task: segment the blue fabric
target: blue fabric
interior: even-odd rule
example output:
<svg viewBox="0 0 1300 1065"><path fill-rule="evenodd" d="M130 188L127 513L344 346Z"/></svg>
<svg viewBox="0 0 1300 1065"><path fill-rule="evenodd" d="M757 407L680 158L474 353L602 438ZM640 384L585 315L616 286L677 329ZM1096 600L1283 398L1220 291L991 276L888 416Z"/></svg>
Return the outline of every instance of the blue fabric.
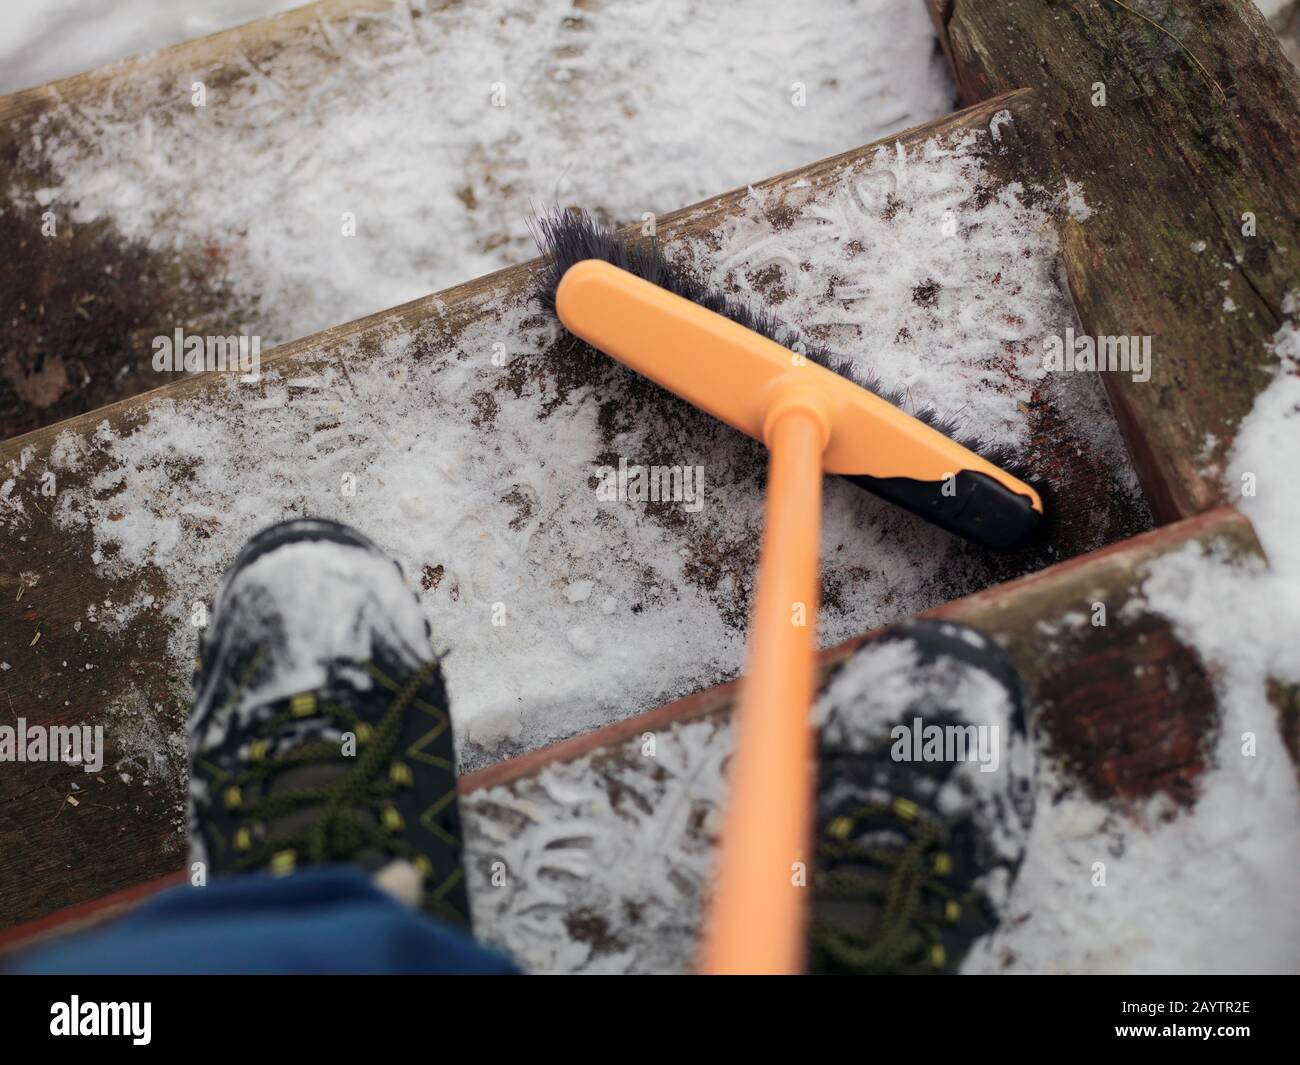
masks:
<svg viewBox="0 0 1300 1065"><path fill-rule="evenodd" d="M288 877L254 874L223 877L202 888L176 887L145 903L102 931L84 934L23 957L11 971L28 974L508 974L520 971L507 956L479 945L468 934L409 909L379 889L360 871L350 866L309 869Z"/></svg>

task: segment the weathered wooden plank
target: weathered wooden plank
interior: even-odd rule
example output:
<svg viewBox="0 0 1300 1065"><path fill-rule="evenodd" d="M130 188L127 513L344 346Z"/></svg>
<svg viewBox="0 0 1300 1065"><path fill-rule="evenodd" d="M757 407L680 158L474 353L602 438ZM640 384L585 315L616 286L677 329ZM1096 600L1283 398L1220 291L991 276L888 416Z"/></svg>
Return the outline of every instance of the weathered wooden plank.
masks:
<svg viewBox="0 0 1300 1065"><path fill-rule="evenodd" d="M58 184L47 156L32 148L33 140L57 138L78 124L94 129L81 110L118 98L144 121L165 118L168 108L187 104L191 83L200 78L217 99L243 80L256 80L284 52L343 64L344 58L331 51L321 27L388 6L385 0L322 0L287 12L0 98L0 169L6 176L0 202L0 316L8 334L0 350L0 438L16 435L167 383L167 375L152 370L149 339L180 327L195 334L229 334L235 322L258 323L254 309L235 296L222 276L225 251L215 242L163 252L121 235L110 217L79 225L70 224L64 204L57 204L55 233L45 232L44 211L19 202L19 197Z"/></svg>
<svg viewBox="0 0 1300 1065"><path fill-rule="evenodd" d="M733 681L549 747L463 776L460 782L477 931L542 968L596 968L612 961L636 971L688 968L716 835L737 685ZM927 616L965 622L994 637L1011 653L1024 679L1043 758L1059 767L1061 789L1078 791L1124 817L1138 814L1154 796L1168 801L1168 810L1194 808L1220 718L1212 680L1196 651L1145 605L1141 585L1158 560L1196 545L1227 558L1250 559L1261 550L1247 521L1227 507L1180 522L927 612ZM112 917L142 894L107 899L103 905L19 926L0 938L0 949L10 949ZM821 656L823 682L862 645L879 635L873 632L828 649ZM1300 721L1283 716L1281 739L1296 760ZM1106 625L1092 625L1097 602L1106 605Z"/></svg>
<svg viewBox="0 0 1300 1065"><path fill-rule="evenodd" d="M3 529L4 564L0 573L0 656L13 668L0 674L0 719L47 723L60 720L107 724L111 762L142 732L165 745L178 743L189 667L167 651L181 624L161 612L169 594L164 560L127 579L107 577L90 530L54 513L64 494L84 494L105 467L104 457L58 472L57 499L41 493L57 440L91 441L101 423L120 437L141 431L162 403L190 404L198 422L233 403L229 380L218 374L182 378L157 391L0 444L0 469L13 483L7 492L26 507L23 520ZM0 925L30 917L173 869L181 847L177 782L108 772L89 785L91 800L72 808L63 801L77 775L66 767L8 767L0 775ZM407 344L413 372L434 373L466 329L496 320L503 307L528 300L536 267L525 264L280 348L263 359L264 376L290 380L342 372L343 402L372 406L375 396L347 393L347 381L378 359L385 345ZM945 595L937 585L931 603L1130 535L1144 523L1113 463L1077 460L1091 445L1049 395L1035 402L1030 413L1031 462L1057 487L1056 522L1048 542L1022 555L993 561L955 548L945 564L965 583ZM761 452L604 361L547 352L487 373L484 396L508 402L526 382L539 382L548 396L601 383L629 401L623 409L655 425L680 426L683 435L722 456L761 485ZM1032 96L1019 92L899 136L904 151L919 151L931 138L970 132L987 145L988 166L1019 178L1032 177L1039 162ZM757 544L757 505L751 532L724 545L649 511L643 520L663 523L663 535L695 561L690 570L740 628L744 622L749 586L716 576L724 559L738 574L748 572ZM876 150L871 145L755 185L758 194L772 193L769 224L776 233ZM658 220L666 244L692 237L710 238L743 214L751 192L744 188ZM840 553L828 559L825 595L828 625L879 594L883 575L841 560ZM172 555L177 566L188 567L187 551L207 538L228 536L218 515L188 527ZM260 453L254 390L241 438L222 440L222 451ZM305 437L267 462L290 462L313 451L313 433L328 434L331 418L306 422ZM542 435L570 432L583 412L560 406ZM119 606L146 595L156 600L109 629L101 627ZM913 523L896 533L922 555L938 550ZM285 498L243 495L240 504L264 506L268 520L286 510ZM885 602L872 617L897 617L909 608ZM538 312L520 327L531 334L549 327ZM592 439L592 462L611 445ZM1001 115L996 143L987 130L994 115ZM361 452L368 442L358 435L348 446ZM452 416L469 420L479 416L470 409Z"/></svg>
<svg viewBox="0 0 1300 1065"><path fill-rule="evenodd" d="M914 11L905 39L886 49L843 48L830 59L852 77L825 78L806 112L790 107L784 82L801 77L807 39L851 41L843 17L874 33L870 11L784 15L780 24L741 33L755 58L789 24L806 37L772 70L742 61L726 86L715 63L688 64L682 81L671 57L640 31L636 3L551 0L488 12L478 5L431 0L333 0L0 100L0 243L7 251L0 263L0 439L166 383L151 367L151 340L180 328L193 335L257 335L268 348L532 257L525 221L530 206L561 195L621 222L668 210L936 116L950 104L926 69L904 80L893 75L902 55L930 65L921 10ZM729 135L715 144L700 114L684 125L672 119L684 99L725 93L709 114ZM731 13L701 21L696 42L706 52L741 17ZM681 166L646 165L668 157L684 159ZM493 86L509 84L508 102L497 99ZM194 83L204 86L203 106L195 106ZM357 225L340 234L343 213Z"/></svg>
<svg viewBox="0 0 1300 1065"><path fill-rule="evenodd" d="M36 947L64 936L92 929L115 920L159 892L186 881L188 875L182 869L67 908L0 931L0 957L10 956Z"/></svg>
<svg viewBox="0 0 1300 1065"><path fill-rule="evenodd" d="M1054 141L1064 174L1078 182L1094 214L1082 223L1066 225L1063 236L1066 268L1081 320L1091 336L1151 336L1152 378L1146 383L1118 373L1106 374L1107 388L1157 520L1174 520L1228 501L1220 474L1238 424L1270 379L1266 369L1277 361L1268 344L1283 322L1283 300L1300 278L1300 76L1251 0L1203 0L1184 4L1106 0L927 0L966 103L1019 87L1035 87L1053 116Z"/></svg>

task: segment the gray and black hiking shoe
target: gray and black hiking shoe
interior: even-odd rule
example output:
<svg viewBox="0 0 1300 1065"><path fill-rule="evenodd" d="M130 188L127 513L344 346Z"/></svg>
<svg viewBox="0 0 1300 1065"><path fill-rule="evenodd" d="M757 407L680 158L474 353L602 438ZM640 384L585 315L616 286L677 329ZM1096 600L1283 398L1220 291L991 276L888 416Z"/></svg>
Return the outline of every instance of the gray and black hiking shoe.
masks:
<svg viewBox="0 0 1300 1065"><path fill-rule="evenodd" d="M923 620L898 626L858 651L834 675L815 709L820 735L815 865L809 947L811 971L826 973L939 973L956 971L976 940L997 926L997 912L1021 863L1033 811L1032 757L1020 680L1012 662L994 642L968 626Z"/></svg>
<svg viewBox="0 0 1300 1065"><path fill-rule="evenodd" d="M262 870L286 876L303 867L331 863L357 864L429 911L468 927L469 913L463 877L452 729L446 691L426 620L396 564L360 533L334 522L304 518L271 526L250 540L222 581L200 647L190 728L190 823L193 860L206 862L209 875Z"/></svg>

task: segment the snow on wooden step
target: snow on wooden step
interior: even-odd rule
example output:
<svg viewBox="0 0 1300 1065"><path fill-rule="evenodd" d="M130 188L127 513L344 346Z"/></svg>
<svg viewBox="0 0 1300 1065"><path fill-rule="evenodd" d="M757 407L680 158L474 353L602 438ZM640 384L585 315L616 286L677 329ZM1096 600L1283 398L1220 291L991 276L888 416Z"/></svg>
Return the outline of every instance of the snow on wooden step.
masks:
<svg viewBox="0 0 1300 1065"><path fill-rule="evenodd" d="M1220 509L929 612L930 616L971 624L1009 649L1026 683L1036 755L1035 818L1019 878L998 898L1004 921L965 963L972 972L1289 971L1300 943L1300 921L1289 904L1300 859L1300 819L1296 818L1297 718L1274 712L1266 671L1226 666L1186 600L1221 595L1227 578L1240 596L1268 600L1280 575L1263 570L1250 524L1234 511ZM478 935L511 951L527 970L542 972L685 972L692 964L725 796L724 783L736 686L732 682L542 750L462 776L460 784L468 879ZM112 916L125 904L120 896L0 935L4 950ZM849 659L863 641L856 638L823 653L824 676ZM175 881L169 877L132 894L130 902ZM1223 911L1233 920L1206 920Z"/></svg>
<svg viewBox="0 0 1300 1065"><path fill-rule="evenodd" d="M445 661L463 764L471 768L657 705L737 673L761 518L762 450L600 357L574 350L533 298L533 268L524 265L281 348L264 359L256 385L222 374L183 378L164 390L0 446L5 592L26 588L21 605L0 615L6 701L33 722L64 714L105 723L115 763L110 800L61 820L67 831L174 837L130 860L85 857L97 894L167 869L178 853L187 681L203 603L245 539L278 517L308 513L350 521L400 560L428 615ZM1035 551L995 560L838 481L828 486L821 641L826 645L1003 579L1127 536L1146 518L1095 380L1043 374L1034 353L1071 313L1065 293L1051 284L1053 193L1029 194L1035 122L1032 101L1023 93L661 218L660 234L673 257L721 283L766 296L792 326L829 343L922 402L949 408L989 439L1021 445L1060 498L1052 535ZM703 467L704 505L600 500L598 472L620 464ZM8 893L12 919L83 897L84 886L50 890L13 864L6 871L28 887ZM886 267L913 274L923 296L907 300ZM933 253L949 214L957 224L950 255ZM47 798L18 773L5 777L32 804ZM58 868L63 854L54 846L23 860Z"/></svg>
<svg viewBox="0 0 1300 1065"><path fill-rule="evenodd" d="M1089 973L1290 971L1300 945L1300 919L1289 904L1300 859L1295 722L1270 705L1266 674L1228 675L1194 642L1177 634L1187 617L1166 585L1170 566L1179 569L1183 583L1215 582L1215 566L1258 595L1267 593L1250 524L1233 511L1221 509L930 612L930 616L972 624L1008 649L1025 679L1037 756L1035 816L1023 866L1011 890L997 897L1003 923L966 961L969 972ZM697 696L609 735L495 767L468 781L462 804L477 933L512 952L526 967L539 972L686 972L692 967L725 794L720 781L731 747L731 688ZM855 639L823 656L828 669L847 660L861 643ZM1187 557L1218 559L1187 573Z"/></svg>
<svg viewBox="0 0 1300 1065"><path fill-rule="evenodd" d="M671 210L946 113L954 98L924 12L914 0L828 0L813 7L761 0L740 7L679 0L653 5L627 0L575 5L568 0L484 0L473 4L332 0L0 100L0 154L10 178L0 192L0 234L9 252L0 264L0 289L23 309L14 352L0 367L14 391L0 390L0 436L11 435L165 382L151 367L151 339L181 326L194 335L256 334L268 348L532 257L526 222L532 204L579 203L624 223Z"/></svg>

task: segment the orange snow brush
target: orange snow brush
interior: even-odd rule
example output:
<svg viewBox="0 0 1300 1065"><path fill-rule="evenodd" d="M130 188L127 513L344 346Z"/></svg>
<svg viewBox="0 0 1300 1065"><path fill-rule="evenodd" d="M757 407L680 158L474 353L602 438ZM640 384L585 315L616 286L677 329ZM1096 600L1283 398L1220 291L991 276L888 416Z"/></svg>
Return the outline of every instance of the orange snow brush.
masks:
<svg viewBox="0 0 1300 1065"><path fill-rule="evenodd" d="M706 925L701 967L705 973L794 973L802 970L805 947L805 893L796 872L811 865L810 825L814 787L813 738L809 715L813 697L823 471L841 474L981 543L1009 547L1027 539L1044 511L1040 496L1032 487L886 400L771 338L776 324L704 291L676 293L658 283L668 280L678 289L694 284L675 275L654 246L640 250L603 231L584 215L562 215L539 223L552 275L548 294L568 331L704 411L766 444L770 454L767 506L720 861Z"/></svg>

